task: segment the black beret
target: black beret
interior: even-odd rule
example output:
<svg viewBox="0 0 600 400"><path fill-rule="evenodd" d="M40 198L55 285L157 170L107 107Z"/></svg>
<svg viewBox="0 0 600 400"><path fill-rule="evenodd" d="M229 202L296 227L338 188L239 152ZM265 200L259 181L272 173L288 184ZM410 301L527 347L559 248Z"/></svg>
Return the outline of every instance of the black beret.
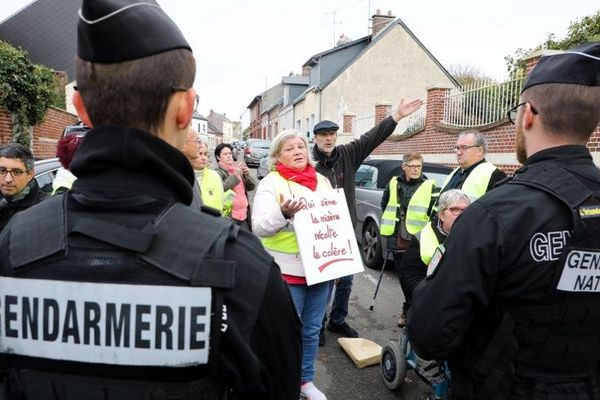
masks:
<svg viewBox="0 0 600 400"><path fill-rule="evenodd" d="M585 86L600 86L600 42L584 44L557 54L542 57L537 64L529 74L523 87L523 91L533 86L541 84L559 83L564 84L573 84Z"/></svg>
<svg viewBox="0 0 600 400"><path fill-rule="evenodd" d="M340 128L339 127L336 123L328 120L324 120L315 125L315 126L312 133L317 134L322 132L331 131L336 131Z"/></svg>
<svg viewBox="0 0 600 400"><path fill-rule="evenodd" d="M138 59L178 48L191 49L178 27L153 0L83 0L79 13L78 30L78 56L84 60L99 63L115 63Z"/></svg>

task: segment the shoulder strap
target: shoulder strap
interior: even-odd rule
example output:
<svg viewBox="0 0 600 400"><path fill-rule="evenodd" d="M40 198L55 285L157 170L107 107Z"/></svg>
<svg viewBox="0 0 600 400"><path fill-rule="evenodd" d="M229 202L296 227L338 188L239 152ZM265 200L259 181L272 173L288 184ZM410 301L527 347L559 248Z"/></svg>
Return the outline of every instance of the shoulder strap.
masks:
<svg viewBox="0 0 600 400"><path fill-rule="evenodd" d="M141 259L168 273L190 282L195 286L208 286L222 288L230 288L234 286L236 262L223 260L224 250L219 250L232 235L237 233L230 220L213 218L194 211L182 204L177 203L166 210L155 223L157 231L153 241L148 251L139 255ZM215 257L221 259L212 261L205 257L215 245Z"/></svg>
<svg viewBox="0 0 600 400"><path fill-rule="evenodd" d="M581 204L593 194L588 188L567 169L553 163L543 163L545 164L532 165L522 169L520 173L516 174L507 184L519 184L529 186L546 192L564 202L569 208L574 209Z"/></svg>
<svg viewBox="0 0 600 400"><path fill-rule="evenodd" d="M9 237L10 263L13 268L19 267L41 259L66 249L66 236L65 231L66 223L65 212L66 196L63 194L54 196L24 211L17 213L13 218L14 222L10 227Z"/></svg>

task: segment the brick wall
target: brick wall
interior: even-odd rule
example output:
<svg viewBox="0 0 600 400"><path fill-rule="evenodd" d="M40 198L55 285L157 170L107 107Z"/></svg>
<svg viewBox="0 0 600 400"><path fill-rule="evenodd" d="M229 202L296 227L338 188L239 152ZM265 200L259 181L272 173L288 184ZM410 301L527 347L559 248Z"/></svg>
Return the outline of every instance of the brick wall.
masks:
<svg viewBox="0 0 600 400"><path fill-rule="evenodd" d="M47 113L44 121L33 128L32 150L36 159L41 159L56 157L56 145L66 125L72 125L76 124L78 120L77 116L57 108L51 107ZM0 110L0 144L8 143L12 140L11 119L10 114L3 110Z"/></svg>
<svg viewBox="0 0 600 400"><path fill-rule="evenodd" d="M7 143L11 141L12 134L11 125L11 115L2 109L0 109L0 144Z"/></svg>

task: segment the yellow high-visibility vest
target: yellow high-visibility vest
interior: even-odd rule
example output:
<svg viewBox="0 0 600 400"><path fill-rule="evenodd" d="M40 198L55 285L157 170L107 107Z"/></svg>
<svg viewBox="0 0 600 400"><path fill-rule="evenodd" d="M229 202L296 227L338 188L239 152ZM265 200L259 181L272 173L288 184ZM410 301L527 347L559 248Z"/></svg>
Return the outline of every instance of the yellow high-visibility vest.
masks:
<svg viewBox="0 0 600 400"><path fill-rule="evenodd" d="M480 197L486 193L492 174L497 168L491 162L486 161L476 166L470 174L468 175L460 188L472 201ZM444 188L451 179L460 169L460 167L458 167L447 177L443 185Z"/></svg>
<svg viewBox="0 0 600 400"><path fill-rule="evenodd" d="M386 236L392 236L394 232L396 224L399 220L397 217L397 212L399 205L397 193L398 183L398 177L391 177L389 184L389 199L385 209L383 213L380 227L380 231L381 235Z"/></svg>
<svg viewBox="0 0 600 400"><path fill-rule="evenodd" d="M221 178L217 172L208 168L204 168L203 175L200 185L201 198L204 205L208 206L221 211L222 213L224 206L224 192Z"/></svg>
<svg viewBox="0 0 600 400"><path fill-rule="evenodd" d="M299 253L299 249L295 232L289 223L285 228L279 231L273 236L261 238L261 242L266 249L283 253L295 254ZM272 177L275 184L275 195L278 200L282 194L287 194L296 192L305 187L295 182L286 180L278 172L274 171L267 176ZM330 187L329 181L323 176L317 173L317 179L318 181L317 188L322 188L322 185L327 185Z"/></svg>
<svg viewBox="0 0 600 400"><path fill-rule="evenodd" d="M419 233L420 255L421 259L425 265L428 265L440 243L435 233L430 220L425 226Z"/></svg>
<svg viewBox="0 0 600 400"><path fill-rule="evenodd" d="M440 192L433 189L433 182L429 186L421 185L410 200L407 210L406 223L406 228L409 233L414 234L421 230L430 219L430 214L437 213L437 202ZM473 201L485 194L492 174L497 168L491 163L486 161L476 166L466 178L460 189ZM455 174L459 171L460 167L454 170L446 179L443 185L443 189ZM427 212L431 209L431 213Z"/></svg>
<svg viewBox="0 0 600 400"><path fill-rule="evenodd" d="M430 216L428 212L430 209L432 201L437 201L437 197L439 196L439 190L435 185L435 180L427 180L420 185L411 198L407 207L406 220L405 224L407 232L413 235L420 231L429 222Z"/></svg>

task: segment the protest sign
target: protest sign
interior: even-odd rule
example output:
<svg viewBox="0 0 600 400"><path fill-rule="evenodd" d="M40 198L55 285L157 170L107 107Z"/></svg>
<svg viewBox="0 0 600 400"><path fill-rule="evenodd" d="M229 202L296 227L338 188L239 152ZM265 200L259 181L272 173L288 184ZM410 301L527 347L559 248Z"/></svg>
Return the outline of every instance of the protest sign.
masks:
<svg viewBox="0 0 600 400"><path fill-rule="evenodd" d="M329 191L304 194L300 200L305 204L305 208L295 214L294 227L308 286L314 284L363 271L363 265L343 191L336 189Z"/></svg>

